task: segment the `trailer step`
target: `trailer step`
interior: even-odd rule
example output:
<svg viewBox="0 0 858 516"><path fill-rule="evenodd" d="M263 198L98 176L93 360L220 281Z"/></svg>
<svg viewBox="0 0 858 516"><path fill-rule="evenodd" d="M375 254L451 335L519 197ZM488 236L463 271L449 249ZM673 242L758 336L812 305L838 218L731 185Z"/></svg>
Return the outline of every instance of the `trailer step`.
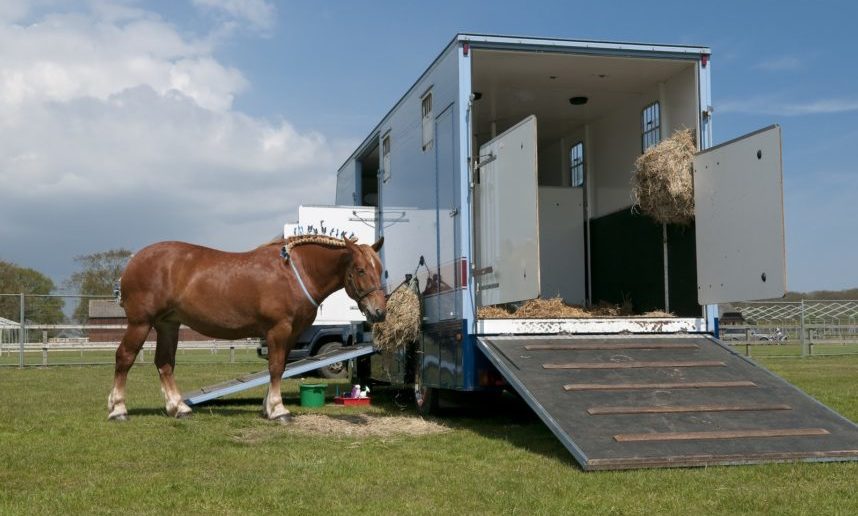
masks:
<svg viewBox="0 0 858 516"><path fill-rule="evenodd" d="M641 414L664 413L703 412L759 411L778 410L791 410L792 406L784 404L752 404L750 405L697 405L675 406L646 406L640 407L618 406L608 406L592 407L587 409L587 413L591 415Z"/></svg>
<svg viewBox="0 0 858 516"><path fill-rule="evenodd" d="M543 369L618 369L641 368L665 368L688 367L722 367L726 365L723 361L715 361L710 360L706 361L641 361L619 362L603 362L583 363L579 362L563 363L551 363L543 364Z"/></svg>
<svg viewBox="0 0 858 516"><path fill-rule="evenodd" d="M858 426L813 399L790 384L708 336L694 334L669 336L614 335L484 336L477 339L481 351L586 470L717 465L791 461L835 461L858 460Z"/></svg>
<svg viewBox="0 0 858 516"><path fill-rule="evenodd" d="M708 382L685 382L663 383L627 383L605 384L568 384L563 386L564 390L569 391L596 391L600 390L604 391L627 390L656 390L689 389L724 388L745 387L757 387L757 384L751 381L712 381Z"/></svg>
<svg viewBox="0 0 858 516"><path fill-rule="evenodd" d="M691 440L714 439L764 438L798 436L798 437L809 436L831 435L828 430L821 428L789 428L787 429L753 430L723 431L677 432L659 432L628 434L618 434L613 437L615 441L622 442Z"/></svg>
<svg viewBox="0 0 858 516"><path fill-rule="evenodd" d="M183 400L191 406L232 394L268 384L270 377L268 370L264 370L257 373L246 375L230 380L209 386L203 387L195 391L183 394ZM322 354L309 357L288 364L281 378L293 377L311 371L319 369L338 362L350 360L376 352L371 344L345 347Z"/></svg>

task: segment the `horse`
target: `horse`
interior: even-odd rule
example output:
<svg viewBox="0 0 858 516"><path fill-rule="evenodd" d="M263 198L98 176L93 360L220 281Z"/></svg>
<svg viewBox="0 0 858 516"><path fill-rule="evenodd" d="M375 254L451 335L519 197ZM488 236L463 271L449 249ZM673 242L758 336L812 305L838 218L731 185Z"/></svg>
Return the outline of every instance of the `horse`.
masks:
<svg viewBox="0 0 858 516"><path fill-rule="evenodd" d="M319 303L343 287L370 322L383 321L386 313L386 298L381 279L383 269L378 253L383 244L383 237L370 246L346 238L318 235L302 235L272 241L248 252L232 253L177 241L155 243L142 249L127 264L120 281L120 303L127 315L127 328L116 351L113 387L108 398L108 420L128 420L125 392L127 376L152 327L157 333L155 360L169 417L183 418L191 415L191 409L184 403L174 378L175 360L180 325L185 325L205 335L220 339L264 337L268 345L269 388L263 403L263 417L286 423L292 418L281 401L281 379L289 352L299 336L315 319Z"/></svg>

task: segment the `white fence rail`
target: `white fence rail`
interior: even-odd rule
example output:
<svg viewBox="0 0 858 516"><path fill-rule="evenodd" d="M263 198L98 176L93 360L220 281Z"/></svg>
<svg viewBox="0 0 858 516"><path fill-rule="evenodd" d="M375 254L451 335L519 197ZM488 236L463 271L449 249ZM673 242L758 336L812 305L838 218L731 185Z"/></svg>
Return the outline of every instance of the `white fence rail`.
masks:
<svg viewBox="0 0 858 516"><path fill-rule="evenodd" d="M32 366L98 364L113 363L112 356L126 327L123 323L124 315L120 307L114 305L109 314L101 317L88 317L83 321L70 321L69 313L80 303L88 303L92 300L98 301L103 308L105 303L114 304L109 296L0 294L0 367L9 366L25 367ZM254 360L260 339L244 339L231 341L211 339L206 340L198 334L179 341L178 356L198 362L210 361L225 362L235 362L236 358ZM138 361L145 361L147 353L151 353L155 350L154 330L138 356Z"/></svg>

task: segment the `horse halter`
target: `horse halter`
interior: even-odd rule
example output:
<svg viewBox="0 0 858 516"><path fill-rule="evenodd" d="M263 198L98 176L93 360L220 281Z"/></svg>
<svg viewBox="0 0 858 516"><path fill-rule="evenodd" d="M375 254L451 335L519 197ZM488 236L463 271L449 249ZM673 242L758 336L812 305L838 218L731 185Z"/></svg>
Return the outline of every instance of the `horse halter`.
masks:
<svg viewBox="0 0 858 516"><path fill-rule="evenodd" d="M380 284L362 291L358 290L355 293L355 301L359 303L365 298L369 295L376 291L384 291L383 286ZM353 275L352 271L350 271L347 276L347 281L349 284L349 290L355 291L355 283L352 277Z"/></svg>
<svg viewBox="0 0 858 516"><path fill-rule="evenodd" d="M298 281L300 287L307 298L315 308L319 308L319 303L315 301L311 295L306 287L295 265L294 264L294 260L292 260L285 245L281 250L281 257L288 262L294 274Z"/></svg>

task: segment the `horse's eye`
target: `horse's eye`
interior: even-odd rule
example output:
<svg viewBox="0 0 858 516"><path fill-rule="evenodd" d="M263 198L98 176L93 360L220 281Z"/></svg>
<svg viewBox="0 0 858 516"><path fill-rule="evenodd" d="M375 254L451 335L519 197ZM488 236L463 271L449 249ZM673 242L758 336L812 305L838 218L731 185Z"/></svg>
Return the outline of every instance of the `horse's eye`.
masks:
<svg viewBox="0 0 858 516"><path fill-rule="evenodd" d="M365 270L363 269L358 269L358 271L357 271L360 276L364 276L365 274Z"/></svg>

